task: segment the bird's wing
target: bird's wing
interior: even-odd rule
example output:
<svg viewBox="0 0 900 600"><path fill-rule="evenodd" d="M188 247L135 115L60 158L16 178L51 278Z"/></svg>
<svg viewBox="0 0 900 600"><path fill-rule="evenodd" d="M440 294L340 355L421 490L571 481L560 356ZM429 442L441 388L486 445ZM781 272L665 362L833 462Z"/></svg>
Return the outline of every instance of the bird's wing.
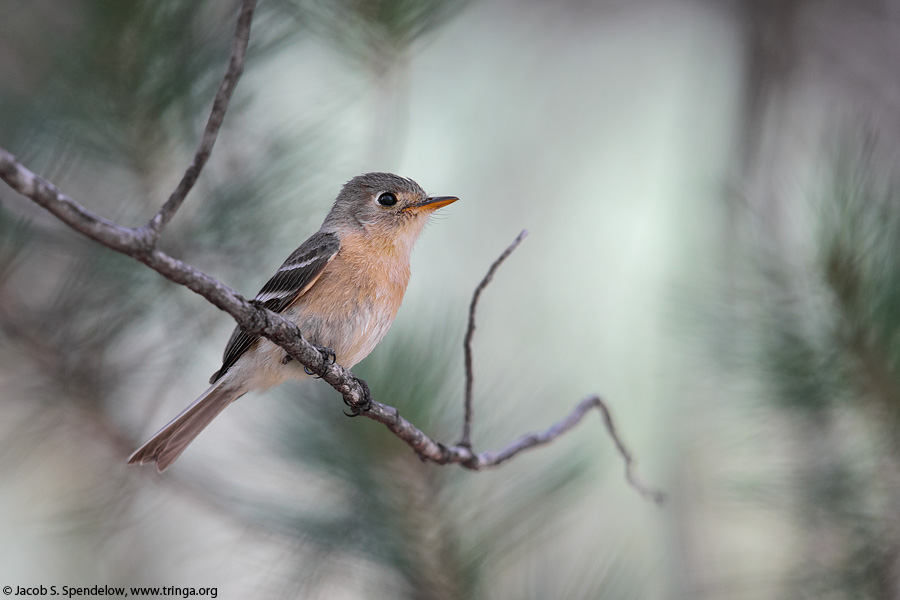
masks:
<svg viewBox="0 0 900 600"><path fill-rule="evenodd" d="M253 299L274 312L279 313L304 294L318 279L327 265L334 259L339 249L339 240L335 234L318 232L303 243L298 249L294 251ZM258 336L250 335L237 327L232 334L225 348L222 367L209 379L212 384L223 376L248 349L258 340Z"/></svg>

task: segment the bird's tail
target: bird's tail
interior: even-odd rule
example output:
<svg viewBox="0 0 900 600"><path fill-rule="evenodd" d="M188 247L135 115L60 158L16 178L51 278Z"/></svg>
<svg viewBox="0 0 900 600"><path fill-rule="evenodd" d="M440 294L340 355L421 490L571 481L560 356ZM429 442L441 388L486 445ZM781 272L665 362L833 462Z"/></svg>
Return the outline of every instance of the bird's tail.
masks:
<svg viewBox="0 0 900 600"><path fill-rule="evenodd" d="M160 473L171 465L189 445L226 406L243 395L243 391L234 389L221 380L204 392L201 396L133 453L128 460L128 464L142 464L155 462Z"/></svg>

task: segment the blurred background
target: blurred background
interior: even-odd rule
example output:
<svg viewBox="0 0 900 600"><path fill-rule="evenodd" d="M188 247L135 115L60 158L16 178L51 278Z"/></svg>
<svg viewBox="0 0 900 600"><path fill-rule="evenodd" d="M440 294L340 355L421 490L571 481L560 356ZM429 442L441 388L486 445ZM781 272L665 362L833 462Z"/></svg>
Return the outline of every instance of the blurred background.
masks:
<svg viewBox="0 0 900 600"><path fill-rule="evenodd" d="M462 416L462 340L469 297L491 262L524 227L532 233L484 293L476 332L475 449L499 449L520 433L544 428L592 392L606 398L645 481L670 495L661 509L628 488L613 444L593 414L566 438L482 474L423 463L380 424L343 417L340 397L319 381L247 396L223 413L167 474L124 465L130 452L204 390L234 323L190 291L68 230L27 200L0 186L0 585L216 585L220 598L847 599L900 598L900 205L897 166L900 129L900 3L889 0L568 1L506 0L261 0L254 22L246 67L208 167L161 241L165 250L249 296L319 224L342 183L362 171L389 170L414 178L429 192L463 199L435 217L415 249L410 289L390 335L356 370L376 394L440 441L456 441ZM194 151L229 54L237 5L235 1L0 0L0 144L89 209L125 225L146 222L172 191Z"/></svg>

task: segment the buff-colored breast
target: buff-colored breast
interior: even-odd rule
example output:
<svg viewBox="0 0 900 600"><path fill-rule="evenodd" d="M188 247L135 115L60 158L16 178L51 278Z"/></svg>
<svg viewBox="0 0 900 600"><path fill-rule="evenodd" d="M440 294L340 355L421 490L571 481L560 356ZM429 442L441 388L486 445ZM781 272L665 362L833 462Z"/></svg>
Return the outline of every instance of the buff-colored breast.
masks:
<svg viewBox="0 0 900 600"><path fill-rule="evenodd" d="M340 251L326 267L314 285L283 312L284 316L297 323L307 341L335 350L337 364L350 368L365 358L386 335L400 307L410 276L408 248L373 244L372 240L356 239L348 235L342 238ZM284 363L285 351L266 339L259 339L257 352L247 354L234 366L245 376L253 378L253 388L267 388L291 379L304 379L308 377L301 364L294 360Z"/></svg>

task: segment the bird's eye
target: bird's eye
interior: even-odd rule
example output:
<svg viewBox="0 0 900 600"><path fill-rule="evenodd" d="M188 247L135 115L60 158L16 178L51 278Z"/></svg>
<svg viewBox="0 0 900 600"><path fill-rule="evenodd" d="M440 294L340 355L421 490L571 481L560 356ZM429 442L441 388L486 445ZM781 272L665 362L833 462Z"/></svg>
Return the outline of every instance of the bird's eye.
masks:
<svg viewBox="0 0 900 600"><path fill-rule="evenodd" d="M394 206L397 202L397 198L394 194L389 192L386 192L379 195L377 199L378 203L383 206Z"/></svg>

